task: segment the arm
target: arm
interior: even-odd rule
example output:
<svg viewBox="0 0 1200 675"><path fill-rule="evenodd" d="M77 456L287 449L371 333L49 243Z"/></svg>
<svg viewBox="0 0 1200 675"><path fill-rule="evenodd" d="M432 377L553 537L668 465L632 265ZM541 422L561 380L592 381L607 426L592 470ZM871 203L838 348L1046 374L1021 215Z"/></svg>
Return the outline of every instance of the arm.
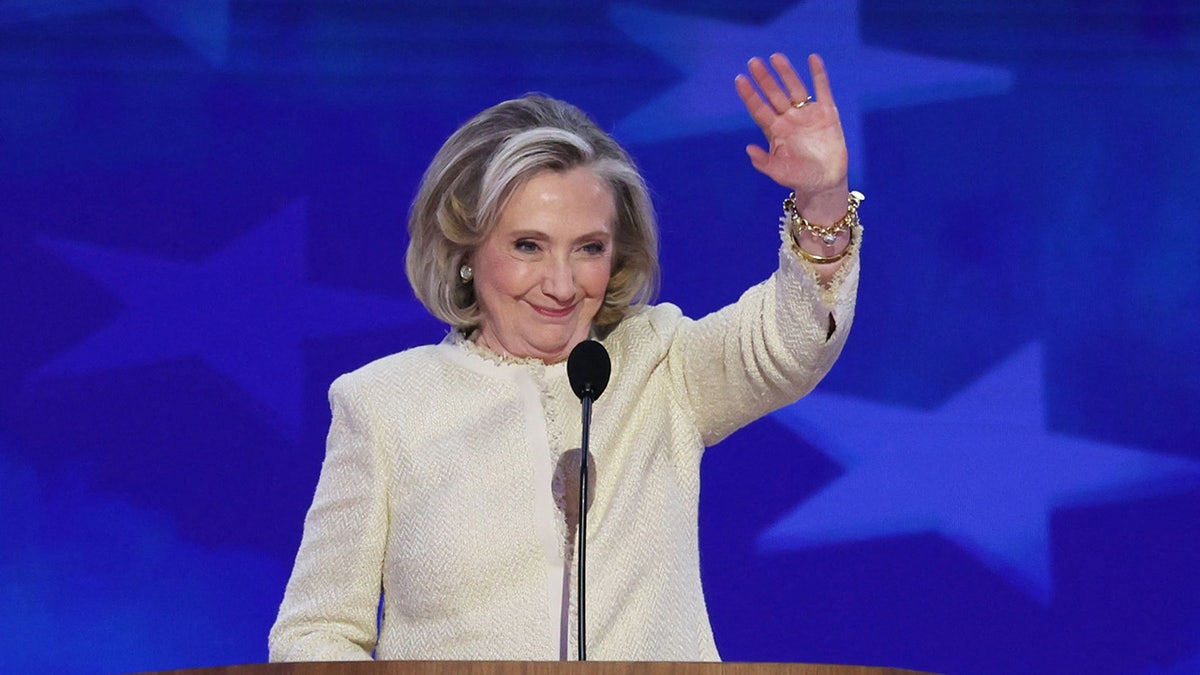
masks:
<svg viewBox="0 0 1200 675"><path fill-rule="evenodd" d="M325 459L313 502L305 521L303 539L269 643L271 661L333 661L370 659L377 639L377 618L387 526L385 469L383 456L374 436L370 416L348 380L340 378L329 388L332 417Z"/></svg>
<svg viewBox="0 0 1200 675"><path fill-rule="evenodd" d="M839 356L852 322L858 280L860 227L839 233L832 246L808 234L785 230L778 271L766 282L750 289L734 304L681 329L670 357L677 384L688 400L705 445L711 445L744 424L792 402L811 391ZM780 85L760 59L751 59L749 67L754 84L746 76L737 77L735 85L752 118L760 125L769 143L769 151L753 145L746 149L755 168L795 193L796 210L814 224L833 224L847 215L847 180L848 154L823 62L815 54L809 58L817 100L809 102L807 90L783 54L770 58L786 90ZM836 262L816 265L809 257L837 258Z"/></svg>
<svg viewBox="0 0 1200 675"><path fill-rule="evenodd" d="M667 354L676 389L686 400L705 446L711 446L747 423L791 403L810 392L826 374L840 354L853 321L859 268L857 252L851 251L828 286L819 282L813 266L803 261L786 244L780 248L780 267L768 280L751 288L735 303L697 321L684 323L679 328Z"/></svg>

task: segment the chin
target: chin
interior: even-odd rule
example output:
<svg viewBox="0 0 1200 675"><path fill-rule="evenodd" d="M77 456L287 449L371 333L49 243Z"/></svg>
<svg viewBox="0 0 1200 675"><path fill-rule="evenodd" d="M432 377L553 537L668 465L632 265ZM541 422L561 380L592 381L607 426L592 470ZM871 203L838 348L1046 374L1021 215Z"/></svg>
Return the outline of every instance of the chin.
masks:
<svg viewBox="0 0 1200 675"><path fill-rule="evenodd" d="M566 336L557 336L534 342L530 344L540 352L546 355L557 355L565 358L573 347L584 339L588 339L585 333L582 338L578 338L573 334Z"/></svg>

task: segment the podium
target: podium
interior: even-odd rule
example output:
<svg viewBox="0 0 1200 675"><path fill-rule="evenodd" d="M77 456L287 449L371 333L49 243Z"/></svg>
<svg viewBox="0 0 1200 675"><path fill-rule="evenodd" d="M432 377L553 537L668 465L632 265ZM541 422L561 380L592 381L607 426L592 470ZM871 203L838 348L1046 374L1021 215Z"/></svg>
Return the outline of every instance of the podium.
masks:
<svg viewBox="0 0 1200 675"><path fill-rule="evenodd" d="M382 661L376 662L279 663L228 666L146 673L142 675L929 675L933 674L895 668L823 664L726 662L716 663L677 662L533 661L505 662L475 661Z"/></svg>

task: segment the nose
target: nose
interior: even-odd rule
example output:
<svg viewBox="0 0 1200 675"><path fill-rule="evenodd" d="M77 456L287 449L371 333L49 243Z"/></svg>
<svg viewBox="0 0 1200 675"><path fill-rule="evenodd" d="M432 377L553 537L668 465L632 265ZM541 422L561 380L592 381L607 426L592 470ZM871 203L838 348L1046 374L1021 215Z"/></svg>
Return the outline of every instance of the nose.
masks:
<svg viewBox="0 0 1200 675"><path fill-rule="evenodd" d="M542 291L548 297L563 305L571 303L575 299L576 289L574 271L569 261L552 259L547 261L542 283Z"/></svg>

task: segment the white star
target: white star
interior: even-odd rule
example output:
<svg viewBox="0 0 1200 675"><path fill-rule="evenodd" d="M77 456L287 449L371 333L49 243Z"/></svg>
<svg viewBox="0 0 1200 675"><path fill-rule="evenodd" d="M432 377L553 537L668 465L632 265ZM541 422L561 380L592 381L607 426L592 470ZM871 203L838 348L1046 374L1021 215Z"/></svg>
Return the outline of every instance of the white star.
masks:
<svg viewBox="0 0 1200 675"><path fill-rule="evenodd" d="M931 412L903 409L845 396L816 393L774 415L778 420L843 464L846 472L764 531L758 541L761 550L773 551L915 533L936 532L953 541L1037 599L1048 603L1052 593L1048 522L1053 511L1061 507L1103 503L1200 485L1200 462L1054 434L1046 430L1043 411L1041 349L1031 345Z"/></svg>
<svg viewBox="0 0 1200 675"><path fill-rule="evenodd" d="M618 123L616 133L625 143L650 142L753 127L753 123L733 89L733 77L744 70L748 57L780 51L790 54L799 66L807 52L818 51L826 61L851 155L852 171L859 172L863 164L863 116L868 110L905 106L931 101L1005 92L1011 85L1013 75L1005 69L908 54L864 45L859 35L857 2L842 0L812 0L801 2L766 26L748 26L618 4L611 11L612 20L628 37L676 65L686 78Z"/></svg>
<svg viewBox="0 0 1200 675"><path fill-rule="evenodd" d="M106 286L127 305L125 312L42 369L39 376L69 375L152 363L196 355L273 410L288 431L297 432L301 425L304 366L301 343L306 339L429 320L419 303L338 290L304 281L304 201L298 201L202 262L180 262L65 240L45 239L44 244Z"/></svg>

